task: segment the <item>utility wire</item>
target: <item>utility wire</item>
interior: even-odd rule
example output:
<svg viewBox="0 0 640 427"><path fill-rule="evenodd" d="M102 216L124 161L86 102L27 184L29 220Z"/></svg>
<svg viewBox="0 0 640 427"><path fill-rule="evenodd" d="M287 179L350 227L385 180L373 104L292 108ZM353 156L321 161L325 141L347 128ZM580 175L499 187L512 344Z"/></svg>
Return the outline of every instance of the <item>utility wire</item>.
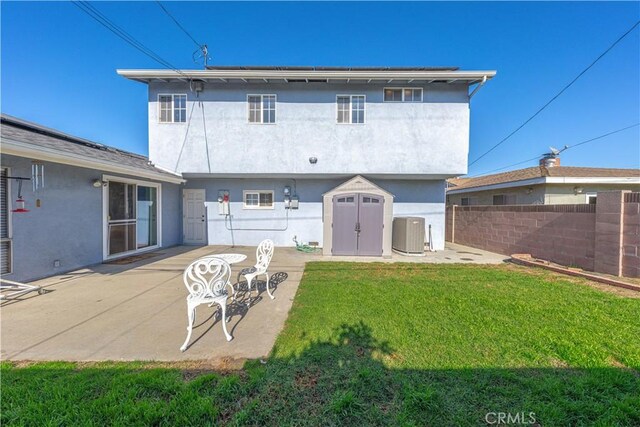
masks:
<svg viewBox="0 0 640 427"><path fill-rule="evenodd" d="M583 75L611 50L640 24L638 20L634 25L621 36L612 44L589 65L576 76L570 83L565 86L554 96L531 116L513 131L500 141L469 164L471 166L491 152L496 148L505 142L526 125L554 101L571 86Z"/></svg>
<svg viewBox="0 0 640 427"><path fill-rule="evenodd" d="M602 135L565 147L562 151L564 151L595 141L617 133L630 129L634 127L640 126L640 122L632 125L612 131ZM503 167L467 177L468 178L472 178L485 175L506 169L526 163L540 158L540 156L537 156L529 159Z"/></svg>
<svg viewBox="0 0 640 427"><path fill-rule="evenodd" d="M114 23L92 5L86 1L72 1L72 3L89 16L95 20L117 36L129 44L133 47L163 66L172 70L185 77L185 79L179 79L190 83L191 79L184 73L178 69L169 62L165 60L149 48L140 42L123 29Z"/></svg>
<svg viewBox="0 0 640 427"><path fill-rule="evenodd" d="M201 49L202 45L196 41L194 37L187 31L171 13L164 7L160 1L156 0L156 2L169 18L173 20L176 25L190 38L197 47Z"/></svg>
<svg viewBox="0 0 640 427"><path fill-rule="evenodd" d="M208 49L208 45L198 43L192 35L188 32L184 26L180 24L178 20L165 8L159 0L155 0L158 5L173 22L189 37L198 48L192 55L193 61L197 63L196 55L199 51L203 60L205 68L207 67L207 62L209 58Z"/></svg>

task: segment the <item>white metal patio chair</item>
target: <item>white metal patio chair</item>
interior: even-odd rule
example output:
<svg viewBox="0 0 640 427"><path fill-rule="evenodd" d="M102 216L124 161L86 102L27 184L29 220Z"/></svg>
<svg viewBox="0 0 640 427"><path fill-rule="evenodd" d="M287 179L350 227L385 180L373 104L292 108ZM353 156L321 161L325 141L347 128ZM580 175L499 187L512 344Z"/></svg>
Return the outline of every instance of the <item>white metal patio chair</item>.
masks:
<svg viewBox="0 0 640 427"><path fill-rule="evenodd" d="M226 261L219 258L209 256L201 258L191 263L185 270L183 274L183 281L189 292L189 296L187 296L188 324L187 330L188 334L186 339L180 350L185 351L190 340L195 319L196 313L196 308L201 304L219 305L221 309L221 321L223 330L226 337L227 341L231 341L233 337L228 333L226 326L226 306L228 295L226 288L231 285L229 280L231 272L230 266Z"/></svg>
<svg viewBox="0 0 640 427"><path fill-rule="evenodd" d="M256 251L256 255L257 261L254 267L246 268L239 273L244 276L247 282L250 301L253 280L261 275L265 275L266 279L266 289L268 294L271 299L275 299L269 288L269 277L268 268L274 252L274 245L273 241L266 239L259 244Z"/></svg>

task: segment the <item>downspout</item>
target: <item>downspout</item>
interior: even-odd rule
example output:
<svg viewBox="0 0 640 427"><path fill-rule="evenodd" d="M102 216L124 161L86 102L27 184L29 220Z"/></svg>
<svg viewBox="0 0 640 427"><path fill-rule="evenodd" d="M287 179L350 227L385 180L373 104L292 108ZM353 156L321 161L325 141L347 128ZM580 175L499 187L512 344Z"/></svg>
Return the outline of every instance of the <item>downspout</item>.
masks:
<svg viewBox="0 0 640 427"><path fill-rule="evenodd" d="M487 80L487 76L485 75L482 80L471 93L469 96L469 98L470 100L486 82Z"/></svg>

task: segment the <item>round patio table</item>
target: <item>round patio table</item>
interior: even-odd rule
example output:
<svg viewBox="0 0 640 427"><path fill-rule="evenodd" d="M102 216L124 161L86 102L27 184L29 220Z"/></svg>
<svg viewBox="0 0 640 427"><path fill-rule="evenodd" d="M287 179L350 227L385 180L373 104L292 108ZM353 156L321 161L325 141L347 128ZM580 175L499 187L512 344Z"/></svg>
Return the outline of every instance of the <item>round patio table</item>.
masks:
<svg viewBox="0 0 640 427"><path fill-rule="evenodd" d="M243 254L233 253L225 253L221 254L216 254L206 256L208 257L214 257L219 258L224 260L229 264L233 264L240 263L247 259L247 256Z"/></svg>

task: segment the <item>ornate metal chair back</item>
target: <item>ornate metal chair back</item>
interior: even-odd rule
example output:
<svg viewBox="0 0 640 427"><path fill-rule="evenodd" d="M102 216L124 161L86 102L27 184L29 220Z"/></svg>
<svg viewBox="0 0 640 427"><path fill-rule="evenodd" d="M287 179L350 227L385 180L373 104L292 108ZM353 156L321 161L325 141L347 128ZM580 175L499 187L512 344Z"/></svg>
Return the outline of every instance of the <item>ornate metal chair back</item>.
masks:
<svg viewBox="0 0 640 427"><path fill-rule="evenodd" d="M229 264L225 261L219 258L209 256L193 261L185 270L183 276L184 283L192 297L197 298L218 297L226 294L226 287L229 282L231 271Z"/></svg>
<svg viewBox="0 0 640 427"><path fill-rule="evenodd" d="M261 242L258 246L256 253L257 262L255 266L257 270L262 271L266 271L270 263L274 250L274 243L270 239L266 239Z"/></svg>

